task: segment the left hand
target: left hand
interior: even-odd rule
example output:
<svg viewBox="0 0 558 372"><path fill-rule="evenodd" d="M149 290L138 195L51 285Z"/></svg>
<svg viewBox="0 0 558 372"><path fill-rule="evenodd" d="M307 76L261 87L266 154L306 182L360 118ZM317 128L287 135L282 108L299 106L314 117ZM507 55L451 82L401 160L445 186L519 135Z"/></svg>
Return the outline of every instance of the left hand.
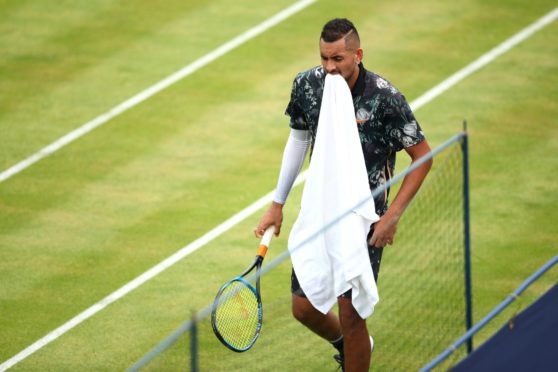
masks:
<svg viewBox="0 0 558 372"><path fill-rule="evenodd" d="M374 232L372 236L369 241L369 244L375 247L384 247L393 244L399 218L398 216L391 216L388 211L374 226Z"/></svg>
<svg viewBox="0 0 558 372"><path fill-rule="evenodd" d="M405 177L399 190L393 201L387 211L375 225L373 234L369 241L370 245L377 247L384 247L393 244L398 222L404 211L418 190L431 167L432 163L432 159L430 159ZM430 152L430 148L427 141L424 140L413 146L404 149L410 157L413 163Z"/></svg>

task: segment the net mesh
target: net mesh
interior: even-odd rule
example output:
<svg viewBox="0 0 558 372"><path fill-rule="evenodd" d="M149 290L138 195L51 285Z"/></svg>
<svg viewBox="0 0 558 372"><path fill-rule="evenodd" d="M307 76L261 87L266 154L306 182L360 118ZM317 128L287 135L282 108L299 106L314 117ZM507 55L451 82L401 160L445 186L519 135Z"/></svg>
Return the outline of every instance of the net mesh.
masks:
<svg viewBox="0 0 558 372"><path fill-rule="evenodd" d="M454 142L434 158L434 166L421 189L407 209L399 224L395 242L384 251L378 283L380 300L373 315L367 321L368 328L376 341L372 359L372 369L376 371L399 371L418 370L465 331L465 317L463 231L463 196L462 153L458 142ZM206 318L199 321L197 338L199 370L255 371L282 370L320 371L337 369L337 364L332 357L337 351L294 319L291 312L290 275L292 266L287 259L262 277L262 300L265 313L260 337L248 353L234 353L222 346L212 333L210 321ZM146 370L181 370L190 366L189 342L191 334L187 334L147 365ZM465 350L460 350L440 368L447 369L455 360L464 357ZM270 252L272 256L282 248L278 242ZM294 220L298 211L294 208L293 214L284 216L288 220ZM390 195L396 195L396 184Z"/></svg>
<svg viewBox="0 0 558 372"><path fill-rule="evenodd" d="M216 301L216 306L213 315L215 331L218 332L225 342L233 348L237 350L245 350L250 346L258 334L260 324L259 323L261 312L254 290L246 283L240 280L235 280L224 287Z"/></svg>
<svg viewBox="0 0 558 372"><path fill-rule="evenodd" d="M436 167L405 213L399 225L395 244L385 249L378 284L381 298L376 311L370 322L370 329L377 341L377 348L373 359L375 370L417 370L465 331L464 262L462 152L457 143L435 160ZM460 358L460 352L453 357Z"/></svg>

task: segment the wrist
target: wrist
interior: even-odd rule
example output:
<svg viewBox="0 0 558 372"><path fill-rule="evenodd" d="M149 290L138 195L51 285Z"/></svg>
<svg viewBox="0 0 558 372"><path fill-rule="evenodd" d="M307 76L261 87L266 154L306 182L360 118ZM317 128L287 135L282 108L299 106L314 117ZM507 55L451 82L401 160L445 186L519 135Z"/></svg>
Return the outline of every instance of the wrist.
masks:
<svg viewBox="0 0 558 372"><path fill-rule="evenodd" d="M400 218L403 212L403 211L393 207L389 207L384 216L392 220L399 221Z"/></svg>

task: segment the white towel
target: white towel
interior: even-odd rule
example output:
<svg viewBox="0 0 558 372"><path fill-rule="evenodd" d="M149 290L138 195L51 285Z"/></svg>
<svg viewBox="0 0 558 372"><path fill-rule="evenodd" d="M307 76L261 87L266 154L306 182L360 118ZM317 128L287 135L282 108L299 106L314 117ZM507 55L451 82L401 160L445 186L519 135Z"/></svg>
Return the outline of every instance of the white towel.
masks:
<svg viewBox="0 0 558 372"><path fill-rule="evenodd" d="M307 179L303 193L300 212L291 232L288 243L294 269L302 289L313 306L324 314L328 312L337 301L337 297L352 288L352 304L363 319L371 315L379 298L369 259L366 240L371 224L379 220L369 188L367 173L358 131L351 94L348 85L341 76L328 74L326 78L317 133ZM318 237L307 244L296 249L302 242L350 209L352 212ZM358 208L352 208L366 198L370 199Z"/></svg>

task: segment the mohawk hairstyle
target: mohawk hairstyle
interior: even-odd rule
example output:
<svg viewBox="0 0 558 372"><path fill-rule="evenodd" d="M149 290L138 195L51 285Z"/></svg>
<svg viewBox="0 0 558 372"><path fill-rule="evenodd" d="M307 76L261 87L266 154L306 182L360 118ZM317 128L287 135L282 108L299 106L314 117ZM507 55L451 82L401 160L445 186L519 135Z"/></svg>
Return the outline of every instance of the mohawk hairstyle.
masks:
<svg viewBox="0 0 558 372"><path fill-rule="evenodd" d="M351 21L345 18L336 18L331 20L325 24L322 31L320 36L323 41L328 42L334 42L340 39L348 36L355 41L359 44L360 40L358 33L355 27Z"/></svg>

